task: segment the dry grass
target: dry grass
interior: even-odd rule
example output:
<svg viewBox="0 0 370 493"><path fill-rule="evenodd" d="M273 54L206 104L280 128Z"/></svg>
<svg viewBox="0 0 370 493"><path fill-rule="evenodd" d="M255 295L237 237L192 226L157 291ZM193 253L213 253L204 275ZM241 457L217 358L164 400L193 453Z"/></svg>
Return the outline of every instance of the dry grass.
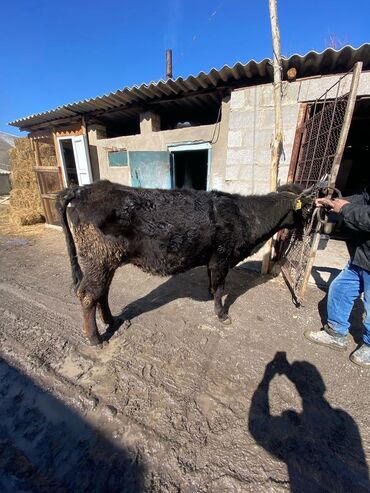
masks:
<svg viewBox="0 0 370 493"><path fill-rule="evenodd" d="M3 197L0 200L0 237L25 237L38 236L42 234L45 230L45 225L40 223L29 225L22 225L15 223L10 220L9 207L9 197L6 201Z"/></svg>
<svg viewBox="0 0 370 493"><path fill-rule="evenodd" d="M57 165L57 161L54 144L50 143L40 143L39 146L40 158L42 167L43 166L52 166L56 167Z"/></svg>
<svg viewBox="0 0 370 493"><path fill-rule="evenodd" d="M11 169L11 173L10 177L12 188L10 195L10 201L8 215L8 222L16 226L21 226L39 223L44 221L43 212L34 169L34 154L32 149L30 140L26 138L17 139L15 148L10 151ZM50 145L45 144L43 150L43 154L48 154Z"/></svg>
<svg viewBox="0 0 370 493"><path fill-rule="evenodd" d="M10 177L12 188L10 195L10 200L7 223L11 224L15 227L29 225L44 222L45 220L38 187L36 175L34 170L35 162L35 156L31 146L31 141L26 138L19 138L16 142L15 148L10 151L11 173ZM39 142L40 161L42 166L57 166L54 144L50 142Z"/></svg>

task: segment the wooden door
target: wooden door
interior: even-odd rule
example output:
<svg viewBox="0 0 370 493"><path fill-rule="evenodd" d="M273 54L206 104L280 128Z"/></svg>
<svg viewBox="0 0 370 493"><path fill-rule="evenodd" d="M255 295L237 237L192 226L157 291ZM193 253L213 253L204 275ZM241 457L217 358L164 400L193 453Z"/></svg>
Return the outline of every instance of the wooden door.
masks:
<svg viewBox="0 0 370 493"><path fill-rule="evenodd" d="M46 223L52 225L60 225L59 217L55 209L56 193L63 189L63 180L60 172L60 168L52 166L36 166L34 169L36 174L41 200L45 215Z"/></svg>

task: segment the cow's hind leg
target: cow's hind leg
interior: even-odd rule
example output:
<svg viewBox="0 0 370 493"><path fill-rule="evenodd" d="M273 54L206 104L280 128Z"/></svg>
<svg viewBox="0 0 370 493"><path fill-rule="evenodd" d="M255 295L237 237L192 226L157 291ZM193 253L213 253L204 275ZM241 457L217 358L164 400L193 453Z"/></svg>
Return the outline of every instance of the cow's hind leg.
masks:
<svg viewBox="0 0 370 493"><path fill-rule="evenodd" d="M114 271L109 277L103 290L103 294L98 301L98 309L100 317L104 324L112 326L114 325L114 318L111 312L109 304L109 291L112 279L113 279Z"/></svg>
<svg viewBox="0 0 370 493"><path fill-rule="evenodd" d="M111 277L109 271L100 266L90 266L85 271L81 282L77 291L77 295L81 302L83 315L83 333L90 343L92 345L96 345L102 342L102 339L98 331L96 320L96 311L98 304L104 303L102 311L106 320L110 320L110 316L113 319L108 303L108 294Z"/></svg>
<svg viewBox="0 0 370 493"><path fill-rule="evenodd" d="M221 322L226 325L231 324L231 319L225 309L222 303L222 297L225 280L228 272L228 266L216 264L217 265L209 265L211 291L214 297L214 305L215 313Z"/></svg>
<svg viewBox="0 0 370 493"><path fill-rule="evenodd" d="M102 339L98 331L96 323L96 301L95 303L89 299L89 295L85 295L82 301L83 321L83 331L84 335L88 340L91 345L97 345L101 343Z"/></svg>

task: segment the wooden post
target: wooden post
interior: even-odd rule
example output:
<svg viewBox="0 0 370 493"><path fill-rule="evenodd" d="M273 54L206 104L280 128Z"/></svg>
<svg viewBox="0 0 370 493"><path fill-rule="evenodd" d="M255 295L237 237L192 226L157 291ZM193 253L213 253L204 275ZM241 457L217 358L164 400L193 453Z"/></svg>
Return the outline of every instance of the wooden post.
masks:
<svg viewBox="0 0 370 493"><path fill-rule="evenodd" d="M57 162L58 172L59 175L61 188L63 188L68 185L64 182L63 166L62 159L59 144L57 137L55 128L52 128L52 133L55 150Z"/></svg>
<svg viewBox="0 0 370 493"><path fill-rule="evenodd" d="M35 156L36 166L39 167L42 165L41 162L39 147L39 143L37 139L35 140L32 139L34 146L34 152Z"/></svg>
<svg viewBox="0 0 370 493"><path fill-rule="evenodd" d="M282 152L283 142L282 102L281 62L280 49L280 37L277 14L277 0L269 0L269 5L273 47L273 70L274 76L273 87L275 118L275 132L272 150L271 173L271 191L275 191L277 187L277 183L280 157Z"/></svg>
<svg viewBox="0 0 370 493"><path fill-rule="evenodd" d="M269 0L269 6L273 48L273 91L275 115L275 134L272 148L271 161L270 186L270 191L276 191L278 178L279 163L283 145L282 101L281 67L280 44L280 34L278 25L277 10L277 0ZM269 269L272 246L272 240L269 240L266 245L266 252L263 258L261 271L265 275Z"/></svg>
<svg viewBox="0 0 370 493"><path fill-rule="evenodd" d="M39 144L38 140L31 137L30 139L31 143L31 147L34 152L35 162L35 166L33 166L33 170L35 174L36 182L40 200L44 214L44 215L46 222L48 217L47 212L48 212L45 206L45 204L42 196L43 194L42 185L40 182L39 176L35 168L39 167L41 166L41 162L39 148Z"/></svg>

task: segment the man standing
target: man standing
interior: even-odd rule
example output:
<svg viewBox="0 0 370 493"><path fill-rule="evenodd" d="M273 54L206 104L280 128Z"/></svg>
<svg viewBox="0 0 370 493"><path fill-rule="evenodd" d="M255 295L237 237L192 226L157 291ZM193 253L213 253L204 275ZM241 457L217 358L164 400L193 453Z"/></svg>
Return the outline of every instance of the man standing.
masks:
<svg viewBox="0 0 370 493"><path fill-rule="evenodd" d="M348 243L350 255L350 260L347 265L329 287L327 306L327 321L322 330L318 331L307 330L304 334L306 338L312 342L338 350L346 350L348 345L349 318L355 301L363 294L363 300L365 311L363 322L364 327L363 344L349 357L352 362L363 367L370 368L370 196L367 190L363 193L342 199L332 199L324 198L315 200L318 207L324 207L338 214L342 217L344 224L350 232L352 238Z"/></svg>

